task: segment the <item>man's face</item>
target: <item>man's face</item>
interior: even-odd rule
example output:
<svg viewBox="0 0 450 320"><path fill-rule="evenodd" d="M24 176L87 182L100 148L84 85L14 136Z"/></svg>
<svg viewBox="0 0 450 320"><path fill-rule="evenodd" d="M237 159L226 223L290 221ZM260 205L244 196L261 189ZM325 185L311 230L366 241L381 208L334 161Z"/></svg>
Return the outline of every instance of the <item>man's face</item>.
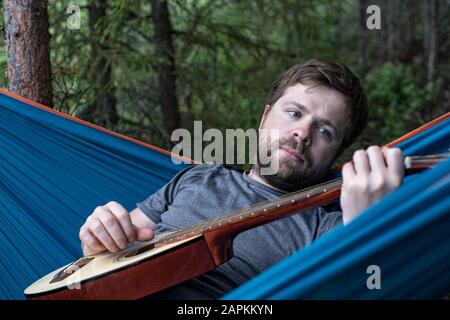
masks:
<svg viewBox="0 0 450 320"><path fill-rule="evenodd" d="M272 158L277 157L279 164L279 169L275 174L267 175L261 175L261 165L259 158L254 168L261 178L274 187L287 191L294 191L318 182L324 176L331 165L343 140L350 117L350 113L346 104L346 97L338 91L325 86L312 86L297 84L286 89L282 97L269 110L267 105L259 129L277 129L279 133L278 148L271 154L270 144L275 143L269 138L265 141L260 141L259 146L261 154L266 154Z"/></svg>

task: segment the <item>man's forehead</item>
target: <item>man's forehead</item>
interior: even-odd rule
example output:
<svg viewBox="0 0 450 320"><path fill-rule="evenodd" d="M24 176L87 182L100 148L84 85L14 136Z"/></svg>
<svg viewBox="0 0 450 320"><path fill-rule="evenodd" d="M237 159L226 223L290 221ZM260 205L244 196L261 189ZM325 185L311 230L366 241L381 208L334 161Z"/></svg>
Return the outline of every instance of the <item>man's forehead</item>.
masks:
<svg viewBox="0 0 450 320"><path fill-rule="evenodd" d="M346 96L337 90L323 85L308 85L299 84L292 86L288 87L278 101L294 100L299 99L303 99L298 103L306 102L310 102L316 104L320 106L325 105L330 106L336 109L340 109L339 111L346 107Z"/></svg>

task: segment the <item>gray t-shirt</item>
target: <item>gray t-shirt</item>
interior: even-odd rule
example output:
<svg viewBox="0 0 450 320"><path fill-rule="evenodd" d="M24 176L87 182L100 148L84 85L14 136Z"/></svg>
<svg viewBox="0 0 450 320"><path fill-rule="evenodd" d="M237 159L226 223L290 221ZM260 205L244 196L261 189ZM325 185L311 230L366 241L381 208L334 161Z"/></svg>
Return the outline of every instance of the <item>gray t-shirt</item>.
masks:
<svg viewBox="0 0 450 320"><path fill-rule="evenodd" d="M233 243L233 256L229 261L210 272L154 296L157 299L200 299L217 298L249 280L287 256L304 247L326 232L342 222L342 212L336 211L327 213L324 209L319 207L256 227L243 232L237 235ZM261 202L278 198L286 193L269 187L250 178L247 173L235 170L219 164L201 164L182 170L168 183L147 199L137 205L149 218L157 224L156 233L174 230L225 214L238 209L246 208Z"/></svg>

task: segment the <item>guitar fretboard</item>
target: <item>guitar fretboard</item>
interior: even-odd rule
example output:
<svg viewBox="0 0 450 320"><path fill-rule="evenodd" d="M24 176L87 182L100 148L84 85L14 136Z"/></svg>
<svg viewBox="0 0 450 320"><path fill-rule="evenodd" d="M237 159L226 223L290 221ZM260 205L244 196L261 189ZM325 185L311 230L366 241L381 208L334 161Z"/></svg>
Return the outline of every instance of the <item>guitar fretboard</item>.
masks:
<svg viewBox="0 0 450 320"><path fill-rule="evenodd" d="M158 242L164 244L186 239L220 228L254 218L269 214L275 210L285 206L294 204L299 201L313 197L326 192L330 190L341 186L342 182L342 178L338 178L318 185L285 195L276 200L269 200L248 208L237 210L223 216L218 217L206 220L200 223L192 225L171 233L166 236L161 237Z"/></svg>

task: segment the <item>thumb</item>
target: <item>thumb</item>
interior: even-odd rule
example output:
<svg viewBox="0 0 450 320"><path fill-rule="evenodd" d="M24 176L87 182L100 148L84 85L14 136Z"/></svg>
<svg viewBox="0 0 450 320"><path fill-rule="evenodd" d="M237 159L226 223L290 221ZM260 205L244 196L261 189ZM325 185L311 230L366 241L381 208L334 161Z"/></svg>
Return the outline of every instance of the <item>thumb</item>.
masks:
<svg viewBox="0 0 450 320"><path fill-rule="evenodd" d="M140 242L149 240L153 238L154 236L154 232L152 229L148 228L140 228L135 226L136 236L137 241L141 241Z"/></svg>

